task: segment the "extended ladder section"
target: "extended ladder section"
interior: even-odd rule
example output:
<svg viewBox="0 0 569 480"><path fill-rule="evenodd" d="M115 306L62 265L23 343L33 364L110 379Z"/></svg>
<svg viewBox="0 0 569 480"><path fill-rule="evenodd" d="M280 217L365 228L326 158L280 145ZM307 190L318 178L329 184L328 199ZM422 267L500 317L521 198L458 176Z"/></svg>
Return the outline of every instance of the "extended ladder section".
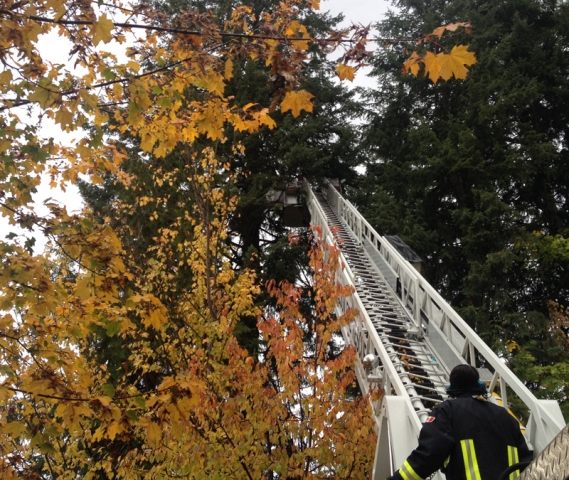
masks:
<svg viewBox="0 0 569 480"><path fill-rule="evenodd" d="M525 427L526 438L537 454L543 450L565 425L559 406L555 401L538 400L454 310L449 306L421 275L387 240L376 232L349 201L345 200L330 183L323 191L315 191L305 181L304 188L311 215L311 224L320 227L327 243L337 242L341 250L344 268L338 270L337 277L341 283L355 287L355 294L341 301L336 308L341 315L347 308L354 307L360 312L356 320L342 331L345 340L358 350L357 378L361 389L366 395L373 387L382 392L379 400L372 403L378 438L373 478L383 480L399 467L415 447L422 424L431 409L446 398L445 390L450 370L462 362L478 367L482 381L486 381L496 403L507 406L509 393L514 393L527 407L529 419ZM443 480L443 475L438 473L432 478Z"/></svg>

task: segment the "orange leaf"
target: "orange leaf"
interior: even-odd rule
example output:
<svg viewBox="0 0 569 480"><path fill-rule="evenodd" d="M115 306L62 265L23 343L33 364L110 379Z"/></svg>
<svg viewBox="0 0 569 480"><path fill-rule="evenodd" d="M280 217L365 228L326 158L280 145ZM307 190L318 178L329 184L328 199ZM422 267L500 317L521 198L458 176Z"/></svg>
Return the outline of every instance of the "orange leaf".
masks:
<svg viewBox="0 0 569 480"><path fill-rule="evenodd" d="M296 92L287 92L284 99L281 103L281 109L283 113L291 109L292 116L296 118L300 115L301 110L304 110L308 112L313 112L313 105L311 99L315 96L304 90Z"/></svg>
<svg viewBox="0 0 569 480"><path fill-rule="evenodd" d="M433 29L432 35L435 36L439 38L441 38L444 33L446 29L445 25L440 27L437 27L434 31Z"/></svg>
<svg viewBox="0 0 569 480"><path fill-rule="evenodd" d="M403 73L406 74L410 72L412 75L417 76L420 69L419 62L423 59L416 53L418 52L414 51L410 58L404 62L403 67Z"/></svg>
<svg viewBox="0 0 569 480"><path fill-rule="evenodd" d="M439 62L440 59L438 55L436 55L431 52L427 52L427 53L423 59L423 63L425 64L425 75L429 77L433 82L433 83L437 83L439 76L441 66Z"/></svg>
<svg viewBox="0 0 569 480"><path fill-rule="evenodd" d="M458 22L456 23L451 23L447 25L436 28L430 35L438 37L440 40L445 31L455 31L461 27L465 27L466 33L470 34L471 32L470 28L470 24L466 22Z"/></svg>
<svg viewBox="0 0 569 480"><path fill-rule="evenodd" d="M353 81L354 79L355 72L355 68L341 63L336 67L335 71L338 73L340 80L343 80L348 79L349 81Z"/></svg>
<svg viewBox="0 0 569 480"><path fill-rule="evenodd" d="M465 79L469 71L464 67L472 65L477 62L474 53L468 51L466 46L462 45L455 46L449 54L438 54L440 67L439 72L440 77L446 80L450 79L452 75L457 79Z"/></svg>
<svg viewBox="0 0 569 480"><path fill-rule="evenodd" d="M444 28L449 31L456 31L459 27L463 27L466 29L467 33L470 33L470 23L466 22L456 22L458 23L453 23L449 24Z"/></svg>

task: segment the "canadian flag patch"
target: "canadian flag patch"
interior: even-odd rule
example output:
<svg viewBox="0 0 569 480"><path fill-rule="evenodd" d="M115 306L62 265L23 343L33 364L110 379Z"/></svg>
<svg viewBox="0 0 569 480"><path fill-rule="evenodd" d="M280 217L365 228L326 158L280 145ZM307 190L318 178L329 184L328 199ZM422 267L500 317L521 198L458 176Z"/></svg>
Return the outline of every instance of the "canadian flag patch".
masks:
<svg viewBox="0 0 569 480"><path fill-rule="evenodd" d="M425 423L430 423L435 421L435 417L431 416L430 416L425 419Z"/></svg>

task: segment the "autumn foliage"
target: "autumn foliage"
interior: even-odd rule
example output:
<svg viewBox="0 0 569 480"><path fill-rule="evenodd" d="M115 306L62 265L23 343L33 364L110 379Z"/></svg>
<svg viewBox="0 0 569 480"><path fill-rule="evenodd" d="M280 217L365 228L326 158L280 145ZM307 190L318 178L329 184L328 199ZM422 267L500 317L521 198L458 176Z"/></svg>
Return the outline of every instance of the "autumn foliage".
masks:
<svg viewBox="0 0 569 480"><path fill-rule="evenodd" d="M143 266L130 263L115 235L106 228L92 225L83 217L78 234L93 241L71 251L82 263L63 258L29 260L41 265L9 279L4 276L4 306L13 305L12 313L2 316L2 418L3 478L49 474L52 478L83 477L151 478L188 475L192 478L319 478L333 474L335 478L363 478L369 471L374 450L374 434L368 399L351 397L355 351L350 347L333 356L328 345L340 328L353 320L355 310L337 318L334 313L337 300L352 291L336 283L333 276L340 266L338 249L317 241L311 251L315 321L305 318L298 308L302 290L289 284L267 286L276 303L276 308L262 312L254 306L253 297L260 292L251 270L236 275L225 245L228 219L236 199L227 199L224 189L215 184L223 167L207 148L194 162L194 172L188 177L196 207L186 218L193 227L183 244L172 243L185 219L180 217L170 228L164 228L153 250L153 260ZM237 342L232 332L241 315L257 315L264 345L260 359L252 358ZM104 336L118 337L129 354L118 376L111 377L106 364L98 362L97 344ZM175 277L183 264L189 265L193 275L190 288L178 292ZM27 255L15 250L5 261L3 272L26 270L16 259ZM176 267L169 262L174 247L178 251ZM24 288L34 293L24 299L21 293ZM71 246L73 237L59 240Z"/></svg>
<svg viewBox="0 0 569 480"><path fill-rule="evenodd" d="M211 14L184 11L173 21L147 4L130 5L114 0L96 3L72 0L0 1L0 208L14 230L0 244L0 473L3 478L204 478L365 478L370 472L375 444L368 399L353 395L355 351L348 346L339 353L329 349L332 340L357 312L334 315L335 302L352 291L336 283L334 273L340 266L339 251L316 238L311 253L312 288L309 293L315 315L305 316L298 306L306 292L290 284L260 286L251 270L236 271L228 246L228 223L235 212L236 199L229 193L232 177L226 164L216 156L215 145L227 141L227 130L252 133L275 125L270 112L276 109L298 116L313 109L313 94L297 88L311 42L343 43L345 34L314 40L297 18L299 5L318 8L318 1L283 0L257 19L249 6L238 6L222 26ZM110 175L127 190L132 188L137 204L167 203L168 199L138 196L136 179L120 168L126 157L117 136L136 138L140 154L162 159L173 152L183 158L184 190L192 201L150 239L148 252L136 261L121 239L134 233L111 217L102 221L88 209L74 215L55 202L47 201L48 216L37 215L31 199L43 177L62 189L82 177L97 185ZM275 95L270 106L238 105L224 93L239 58L260 62L270 70ZM258 317L261 354L255 359L237 342L233 329L243 316ZM68 40L69 64L56 65L46 62L37 43L48 33ZM70 145L43 138L39 126L48 119L68 134L86 127ZM344 58L357 63L365 58L365 37L359 32ZM173 185L168 164L151 172L154 186ZM263 287L274 299L274 308L259 309L253 302ZM338 66L339 77L352 79L356 67ZM111 365L108 345L113 344L123 363ZM132 205L117 200L112 207L126 215ZM33 247L40 237L48 245L41 255ZM155 211L147 221L159 219Z"/></svg>
<svg viewBox="0 0 569 480"><path fill-rule="evenodd" d="M467 67L471 66L476 63L476 58L474 53L469 51L467 46L463 45L454 45L450 51L444 48L440 41L445 32L455 32L459 29L463 29L467 34L470 33L470 24L463 22L458 23L453 23L436 28L432 33L422 36L418 42L419 46L426 44L434 44L435 52L429 50L422 53L415 50L403 66L403 72L418 75L422 66L424 69L424 75L429 77L432 82L436 84L440 79L447 80L453 78L463 80L467 77L468 71Z"/></svg>

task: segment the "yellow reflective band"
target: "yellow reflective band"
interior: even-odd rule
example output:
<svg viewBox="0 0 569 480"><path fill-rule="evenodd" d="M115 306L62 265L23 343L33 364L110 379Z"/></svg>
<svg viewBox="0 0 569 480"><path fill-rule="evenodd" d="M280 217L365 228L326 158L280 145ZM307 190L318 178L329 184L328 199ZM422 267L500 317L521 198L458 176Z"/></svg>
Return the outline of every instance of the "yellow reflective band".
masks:
<svg viewBox="0 0 569 480"><path fill-rule="evenodd" d="M508 447L508 465L511 466L519 462L518 450L517 447L509 446ZM520 471L516 470L509 475L509 480L514 480L520 476Z"/></svg>
<svg viewBox="0 0 569 480"><path fill-rule="evenodd" d="M425 480L417 474L409 463L408 461L405 461L403 466L399 469L399 473L404 479L405 480Z"/></svg>
<svg viewBox="0 0 569 480"><path fill-rule="evenodd" d="M463 458L467 480L481 480L480 474L473 442L470 438L466 440L461 440L461 447L463 455Z"/></svg>

